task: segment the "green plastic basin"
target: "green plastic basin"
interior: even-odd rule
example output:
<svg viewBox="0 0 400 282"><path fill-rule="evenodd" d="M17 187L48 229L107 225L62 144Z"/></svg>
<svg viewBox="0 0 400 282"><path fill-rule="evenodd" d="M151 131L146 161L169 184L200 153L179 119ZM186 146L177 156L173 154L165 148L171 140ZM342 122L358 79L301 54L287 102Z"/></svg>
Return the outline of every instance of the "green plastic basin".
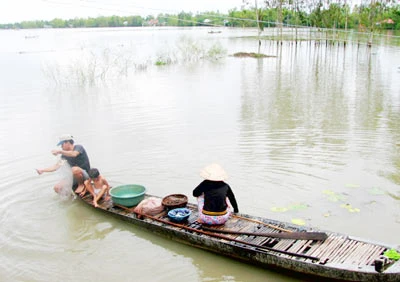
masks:
<svg viewBox="0 0 400 282"><path fill-rule="evenodd" d="M135 184L129 184L127 185L121 185L114 187L110 189L110 193L113 203L116 204L128 207L132 207L137 205L143 200L145 195L146 189L144 186Z"/></svg>

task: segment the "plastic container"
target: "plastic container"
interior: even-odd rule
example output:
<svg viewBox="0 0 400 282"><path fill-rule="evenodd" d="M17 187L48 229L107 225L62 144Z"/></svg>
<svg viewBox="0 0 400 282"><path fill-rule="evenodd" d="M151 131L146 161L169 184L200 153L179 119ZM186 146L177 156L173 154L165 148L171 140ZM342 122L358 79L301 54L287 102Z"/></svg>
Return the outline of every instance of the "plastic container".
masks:
<svg viewBox="0 0 400 282"><path fill-rule="evenodd" d="M173 221L177 222L181 222L187 220L191 214L191 210L190 210L187 208L175 208L177 209L173 209L168 212L168 217Z"/></svg>
<svg viewBox="0 0 400 282"><path fill-rule="evenodd" d="M136 184L128 184L126 185L121 185L114 187L110 189L110 193L113 203L116 204L128 207L132 207L137 205L143 200L145 195L146 189L144 186Z"/></svg>

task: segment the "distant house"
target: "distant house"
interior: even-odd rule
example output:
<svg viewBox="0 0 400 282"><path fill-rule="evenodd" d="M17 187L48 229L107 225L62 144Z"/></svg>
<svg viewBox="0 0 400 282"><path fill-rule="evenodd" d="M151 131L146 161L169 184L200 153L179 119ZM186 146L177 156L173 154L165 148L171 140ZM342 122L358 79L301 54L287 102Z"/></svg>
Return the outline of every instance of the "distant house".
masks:
<svg viewBox="0 0 400 282"><path fill-rule="evenodd" d="M390 18L388 19L386 19L377 23L376 24L376 25L389 24L395 24L395 22Z"/></svg>
<svg viewBox="0 0 400 282"><path fill-rule="evenodd" d="M202 23L202 25L209 26L207 25L211 25L212 21L213 20L208 19L204 19Z"/></svg>
<svg viewBox="0 0 400 282"><path fill-rule="evenodd" d="M159 23L158 19L152 19L150 20L146 23L150 26L157 26Z"/></svg>
<svg viewBox="0 0 400 282"><path fill-rule="evenodd" d="M386 19L381 22L383 23L390 24L394 24L395 23L392 19L388 18L390 19Z"/></svg>

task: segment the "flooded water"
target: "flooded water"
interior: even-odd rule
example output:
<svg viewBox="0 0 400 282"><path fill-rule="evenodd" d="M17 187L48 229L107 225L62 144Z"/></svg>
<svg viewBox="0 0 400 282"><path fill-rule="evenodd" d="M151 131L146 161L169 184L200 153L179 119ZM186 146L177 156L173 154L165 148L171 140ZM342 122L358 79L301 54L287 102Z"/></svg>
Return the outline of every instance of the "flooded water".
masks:
<svg viewBox="0 0 400 282"><path fill-rule="evenodd" d="M194 202L191 192L200 181L199 169L212 162L218 162L226 169L241 212L315 227L397 245L400 226L400 61L399 47L383 46L367 47L355 44L327 46L304 42L297 44L262 41L261 52L274 57L260 59L231 57L234 52L257 52L258 42L242 35L256 35L254 30L224 30L220 33L209 33L209 29L144 28L140 29L93 29L0 31L0 78L0 189L2 196L0 203L0 281L114 281L118 280L177 281L301 281L286 274L258 268L167 240L89 208L78 201L57 195L51 187L64 175L62 171L38 176L34 169L53 165L57 159L50 153L61 134L70 133L87 149L93 167L97 167L112 185L135 183L146 186L148 193L161 196L183 192ZM211 52L221 52L225 55L217 60L209 59Z"/></svg>

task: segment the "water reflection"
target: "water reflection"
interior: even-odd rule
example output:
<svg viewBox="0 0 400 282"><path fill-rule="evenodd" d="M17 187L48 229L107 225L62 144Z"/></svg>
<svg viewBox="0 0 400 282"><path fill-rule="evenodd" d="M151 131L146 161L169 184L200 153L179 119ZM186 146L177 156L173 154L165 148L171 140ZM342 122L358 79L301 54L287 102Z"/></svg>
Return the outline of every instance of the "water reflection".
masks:
<svg viewBox="0 0 400 282"><path fill-rule="evenodd" d="M378 142L393 143L389 140L377 140L375 136L379 130L385 130L388 121L386 112L394 103L392 93L384 93L380 74L373 74L371 63L373 56L369 50L358 50L358 47L312 46L306 43L306 47L300 47L296 45L283 49L286 53L276 58L257 62L256 68L250 71L248 65L243 64L242 75L242 102L241 106L242 144L248 145L241 148L248 153L250 148L261 143L267 146L271 143L279 146L281 151L266 147L271 153L271 158L279 159L283 151L293 150L292 157L296 158L295 152L301 148L313 148L324 147L315 151L323 153L328 153L328 157L318 160L317 164L324 165L329 161L334 165L344 164L340 161L340 153L346 151L352 146L358 146L358 152L365 152L363 142ZM356 135L356 139L350 138L352 131ZM374 61L374 65L377 69L379 62ZM325 148L329 148L332 152L326 152Z"/></svg>
<svg viewBox="0 0 400 282"><path fill-rule="evenodd" d="M381 182L378 178L383 177L394 184L398 184L399 169L397 159L398 155L392 159L393 148L399 132L392 126L394 121L398 119L398 97L384 76L394 74L388 71L390 58L377 55L378 51L356 46L325 46L306 43L301 45L278 46L279 57L242 65L240 152L249 166L247 174L264 175L259 181L273 185L275 189L267 189L270 196L269 203L270 207L286 207L293 203L293 198L306 199L301 202L317 213L328 217L341 215L340 201L336 208L322 197L325 192L332 190L345 196L343 202L351 203L365 212L371 209L371 202L382 204L391 200L377 196L374 189L388 193L386 197L397 190L396 186ZM385 162L391 162L396 171L387 175L381 173L381 169ZM253 193L264 188L262 184L247 188ZM352 187L355 182L360 191L349 191L347 187ZM336 185L331 181L335 179Z"/></svg>
<svg viewBox="0 0 400 282"><path fill-rule="evenodd" d="M148 58L183 35L207 41L206 47L218 41L230 54L241 51L254 51L258 46L251 39L240 37L243 33L252 35L252 31L227 30L210 39L204 30L124 30L120 32L105 29L94 32L78 30L41 30L38 38L26 43L22 31L7 31L5 36L10 36L0 48L1 68L0 103L0 166L3 172L0 183L3 199L0 204L2 264L0 273L8 280L80 280L83 266L90 280L114 281L132 276L132 268L142 278L153 281L154 276L160 281L180 277L189 281L216 280L250 281L252 273L259 281L267 279L286 280L281 276L174 243L99 214L74 202L66 201L54 195L52 188L59 179L58 174L37 175L33 169L56 162L50 152L60 134L71 132L87 150L93 166L98 167L111 183L143 183L152 194L190 193L201 179L197 173L205 165L216 160L229 172L229 183L234 190L242 212L289 221L299 217L310 225L394 244L398 244L400 164L400 146L395 145L400 139L399 57L395 48L386 46L330 45L303 42L278 45L274 42L263 41L262 52L276 57L261 59L228 57L215 61L201 61L162 67L151 65L139 71L131 71L94 85L79 85L70 78L70 83L55 84L41 71L43 64L53 63L63 65L75 60L81 49L76 47L85 42L86 51L100 52L106 48L136 52L138 58ZM360 212L349 212L346 203ZM287 207L304 206L300 211ZM16 50L32 51L20 55ZM182 268L176 267L175 261L183 264Z"/></svg>

